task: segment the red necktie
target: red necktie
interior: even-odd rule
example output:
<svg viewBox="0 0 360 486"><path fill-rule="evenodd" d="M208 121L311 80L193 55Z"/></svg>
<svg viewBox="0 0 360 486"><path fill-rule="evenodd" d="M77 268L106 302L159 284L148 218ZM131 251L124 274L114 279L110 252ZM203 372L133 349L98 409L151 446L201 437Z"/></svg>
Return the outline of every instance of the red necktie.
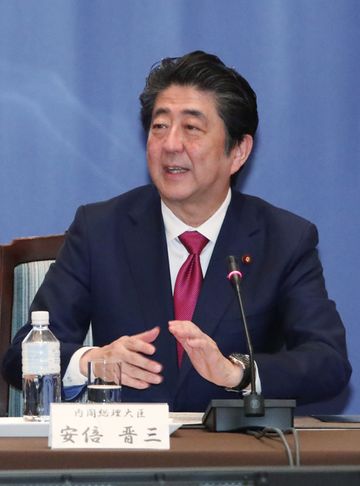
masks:
<svg viewBox="0 0 360 486"><path fill-rule="evenodd" d="M200 255L203 249L209 240L205 237L196 231L188 231L179 236L180 240L190 254L180 269L177 275L174 292L174 311L176 320L191 320L200 291L203 278L200 262ZM181 344L177 342L178 363L180 368L184 349Z"/></svg>

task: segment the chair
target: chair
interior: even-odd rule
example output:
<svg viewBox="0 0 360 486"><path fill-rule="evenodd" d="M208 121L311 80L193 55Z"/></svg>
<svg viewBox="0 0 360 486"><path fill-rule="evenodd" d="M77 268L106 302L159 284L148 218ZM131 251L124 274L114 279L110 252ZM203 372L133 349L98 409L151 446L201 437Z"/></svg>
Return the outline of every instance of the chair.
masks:
<svg viewBox="0 0 360 486"><path fill-rule="evenodd" d="M65 237L64 235L44 236L14 239L10 244L0 246L0 357L1 361L13 337L19 328L27 321L29 308L37 290L42 282L49 267L56 257ZM0 416L18 416L22 414L22 399L21 392L8 385L0 375ZM86 342L91 343L91 335L87 335Z"/></svg>

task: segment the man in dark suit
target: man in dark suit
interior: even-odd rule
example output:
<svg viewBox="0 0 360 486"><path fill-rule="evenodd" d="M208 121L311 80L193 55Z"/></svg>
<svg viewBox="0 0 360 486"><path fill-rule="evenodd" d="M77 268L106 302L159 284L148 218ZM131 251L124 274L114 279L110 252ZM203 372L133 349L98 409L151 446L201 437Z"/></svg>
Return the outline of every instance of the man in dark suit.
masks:
<svg viewBox="0 0 360 486"><path fill-rule="evenodd" d="M212 398L234 398L228 389L247 390L249 383L247 348L236 297L226 277L226 256L237 255L241 265L243 298L254 349L257 372L257 386L267 398L294 398L303 403L325 399L337 394L348 382L352 370L347 358L344 329L334 303L328 299L317 251L317 230L311 223L286 211L274 207L264 201L230 189L230 181L249 158L258 121L255 94L245 79L214 56L199 51L174 59L166 59L151 71L141 97L143 125L148 135L147 146L148 167L154 185L138 188L109 201L85 206L79 209L55 264L51 268L32 305L31 310L49 310L52 330L61 342L62 372L65 388L80 384L85 380L87 361L97 357L118 357L122 362L123 401L153 401L168 402L171 410L203 411ZM184 314L178 305L180 276L190 251L180 235L190 233L203 239L203 249L196 255L192 268L204 275L201 290L197 290L195 308ZM21 387L21 341L29 330L28 324L18 332L4 360L3 371L8 382ZM91 321L95 347L88 349L81 346Z"/></svg>

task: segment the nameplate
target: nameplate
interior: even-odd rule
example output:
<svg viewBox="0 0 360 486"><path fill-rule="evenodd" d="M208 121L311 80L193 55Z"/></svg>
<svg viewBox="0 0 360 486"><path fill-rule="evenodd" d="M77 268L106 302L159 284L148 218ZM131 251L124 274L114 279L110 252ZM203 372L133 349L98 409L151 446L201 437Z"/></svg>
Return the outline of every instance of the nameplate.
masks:
<svg viewBox="0 0 360 486"><path fill-rule="evenodd" d="M142 449L169 449L170 445L169 436L169 413L168 404L164 403L155 404L129 403L88 403L51 403L49 437L49 447L56 449Z"/></svg>

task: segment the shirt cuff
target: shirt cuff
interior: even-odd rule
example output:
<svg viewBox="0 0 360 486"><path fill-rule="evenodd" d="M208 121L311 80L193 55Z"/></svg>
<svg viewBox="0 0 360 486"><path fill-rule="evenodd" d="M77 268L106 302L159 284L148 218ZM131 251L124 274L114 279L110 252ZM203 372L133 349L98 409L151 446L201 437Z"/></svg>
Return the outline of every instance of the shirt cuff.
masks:
<svg viewBox="0 0 360 486"><path fill-rule="evenodd" d="M258 372L258 368L257 367L256 362L254 362L255 368L255 390L257 394L261 394L262 390L260 377ZM251 393L251 384L250 384L243 390L242 391L243 395L247 395Z"/></svg>
<svg viewBox="0 0 360 486"><path fill-rule="evenodd" d="M80 360L83 354L89 350L95 347L82 347L75 352L72 356L63 378L63 387L68 387L81 386L87 383L87 377L83 375L80 371Z"/></svg>

